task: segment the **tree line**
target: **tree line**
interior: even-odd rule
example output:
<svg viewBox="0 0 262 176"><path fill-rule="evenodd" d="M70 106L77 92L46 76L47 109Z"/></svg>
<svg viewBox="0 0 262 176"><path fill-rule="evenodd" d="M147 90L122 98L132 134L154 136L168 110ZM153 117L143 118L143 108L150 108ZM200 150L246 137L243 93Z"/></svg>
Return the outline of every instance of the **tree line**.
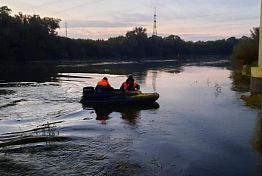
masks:
<svg viewBox="0 0 262 176"><path fill-rule="evenodd" d="M0 11L0 61L9 62L22 62L40 60L39 61L68 59L72 60L91 59L126 58L161 57L176 57L184 55L231 55L234 47L240 41L234 37L213 41L199 41L195 42L182 40L178 35L170 35L166 37L156 36L148 36L145 28L141 27L137 27L132 30L127 32L125 36L112 37L107 40L73 39L60 36L59 37L56 31L59 27L60 19L46 17L42 18L38 15L25 15L21 13L15 15L11 15L12 10L5 6L1 6Z"/></svg>

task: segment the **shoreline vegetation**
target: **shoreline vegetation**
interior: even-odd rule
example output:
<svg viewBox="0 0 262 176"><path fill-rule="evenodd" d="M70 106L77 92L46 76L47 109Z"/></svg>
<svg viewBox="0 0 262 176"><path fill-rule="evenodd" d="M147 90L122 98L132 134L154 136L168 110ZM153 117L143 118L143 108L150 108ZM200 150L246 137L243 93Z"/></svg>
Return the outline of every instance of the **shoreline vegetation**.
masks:
<svg viewBox="0 0 262 176"><path fill-rule="evenodd" d="M234 89L240 92L248 92L250 91L251 67L257 67L258 63L259 39L259 28L252 28L254 29L250 30L251 34L249 37L242 37L242 39L234 48L232 56L233 60L233 65L232 63L233 69L232 74ZM262 94L260 93L254 93L250 92L250 93L245 95L241 95L240 99L241 99L245 102L246 106L257 109L261 109L262 107ZM261 146L261 141L259 145ZM260 152L261 154L261 149Z"/></svg>
<svg viewBox="0 0 262 176"><path fill-rule="evenodd" d="M245 64L247 69L251 66L257 66L258 62L258 58L259 42L259 28L252 28L254 29L250 30L251 34L249 37L243 36L239 42L236 45L233 50L232 56L234 61L234 64L236 68L242 70Z"/></svg>
<svg viewBox="0 0 262 176"><path fill-rule="evenodd" d="M74 39L58 36L56 31L59 27L60 19L45 17L41 17L38 15L25 15L21 13L13 15L11 15L12 10L6 6L2 6L0 9L0 53L1 55L0 62L18 63L22 63L34 61L53 61L68 60L72 61L79 60L105 60L112 59L121 60L123 59L133 61L131 60L146 58L166 58L166 57L179 59L183 60L184 56L196 55L200 56L207 55L220 55L227 56L232 54L233 48L243 39L238 39L234 37L213 41L198 41L194 42L190 41L186 41L175 35L170 35L166 37L156 36L148 36L144 27L135 27L132 31L128 31L125 36L121 36L110 38L107 40Z"/></svg>

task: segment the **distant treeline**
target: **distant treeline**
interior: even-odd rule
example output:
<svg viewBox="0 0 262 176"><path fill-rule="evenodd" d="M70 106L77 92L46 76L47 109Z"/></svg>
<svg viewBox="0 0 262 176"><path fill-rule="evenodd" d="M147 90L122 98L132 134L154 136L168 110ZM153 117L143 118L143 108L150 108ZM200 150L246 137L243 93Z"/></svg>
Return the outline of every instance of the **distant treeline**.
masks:
<svg viewBox="0 0 262 176"><path fill-rule="evenodd" d="M174 35L171 35L167 37L153 36L148 36L145 28L139 27L134 28L134 30L127 32L125 36L114 37L107 40L72 39L58 36L56 31L59 27L60 19L46 17L42 18L38 15L25 15L21 13L15 15L11 15L11 10L6 6L1 6L0 11L0 61L21 62L36 60L50 60L69 59L74 60L94 58L98 59L115 58L124 58L161 57L175 57L185 55L231 55L234 47L240 41L234 37L231 38L213 41L199 41L195 42L189 41L185 41L178 36Z"/></svg>

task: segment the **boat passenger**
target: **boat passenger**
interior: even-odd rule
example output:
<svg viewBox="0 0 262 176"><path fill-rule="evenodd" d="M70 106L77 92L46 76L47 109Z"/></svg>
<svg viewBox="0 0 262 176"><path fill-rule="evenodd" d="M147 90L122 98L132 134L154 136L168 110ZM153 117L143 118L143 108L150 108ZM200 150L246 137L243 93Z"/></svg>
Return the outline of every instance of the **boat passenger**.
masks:
<svg viewBox="0 0 262 176"><path fill-rule="evenodd" d="M125 91L136 91L140 90L140 88L139 84L137 84L132 75L130 75L125 82L121 85L120 90Z"/></svg>
<svg viewBox="0 0 262 176"><path fill-rule="evenodd" d="M103 79L98 82L96 87L95 88L96 92L99 93L106 93L110 92L114 90L113 86L112 88L109 82L107 77L104 77Z"/></svg>

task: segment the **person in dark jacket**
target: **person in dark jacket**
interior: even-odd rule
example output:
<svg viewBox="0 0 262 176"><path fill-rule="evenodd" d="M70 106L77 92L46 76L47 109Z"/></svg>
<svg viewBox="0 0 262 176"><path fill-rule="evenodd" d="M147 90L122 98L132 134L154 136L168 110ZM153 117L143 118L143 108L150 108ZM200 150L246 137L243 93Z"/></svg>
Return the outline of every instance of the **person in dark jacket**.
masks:
<svg viewBox="0 0 262 176"><path fill-rule="evenodd" d="M137 84L132 75L130 75L125 82L121 85L120 90L125 91L135 91L140 90L140 88L139 84Z"/></svg>
<svg viewBox="0 0 262 176"><path fill-rule="evenodd" d="M110 92L114 90L113 86L112 88L109 82L107 77L104 77L103 79L98 82L96 87L95 88L96 92L99 93L105 93Z"/></svg>

